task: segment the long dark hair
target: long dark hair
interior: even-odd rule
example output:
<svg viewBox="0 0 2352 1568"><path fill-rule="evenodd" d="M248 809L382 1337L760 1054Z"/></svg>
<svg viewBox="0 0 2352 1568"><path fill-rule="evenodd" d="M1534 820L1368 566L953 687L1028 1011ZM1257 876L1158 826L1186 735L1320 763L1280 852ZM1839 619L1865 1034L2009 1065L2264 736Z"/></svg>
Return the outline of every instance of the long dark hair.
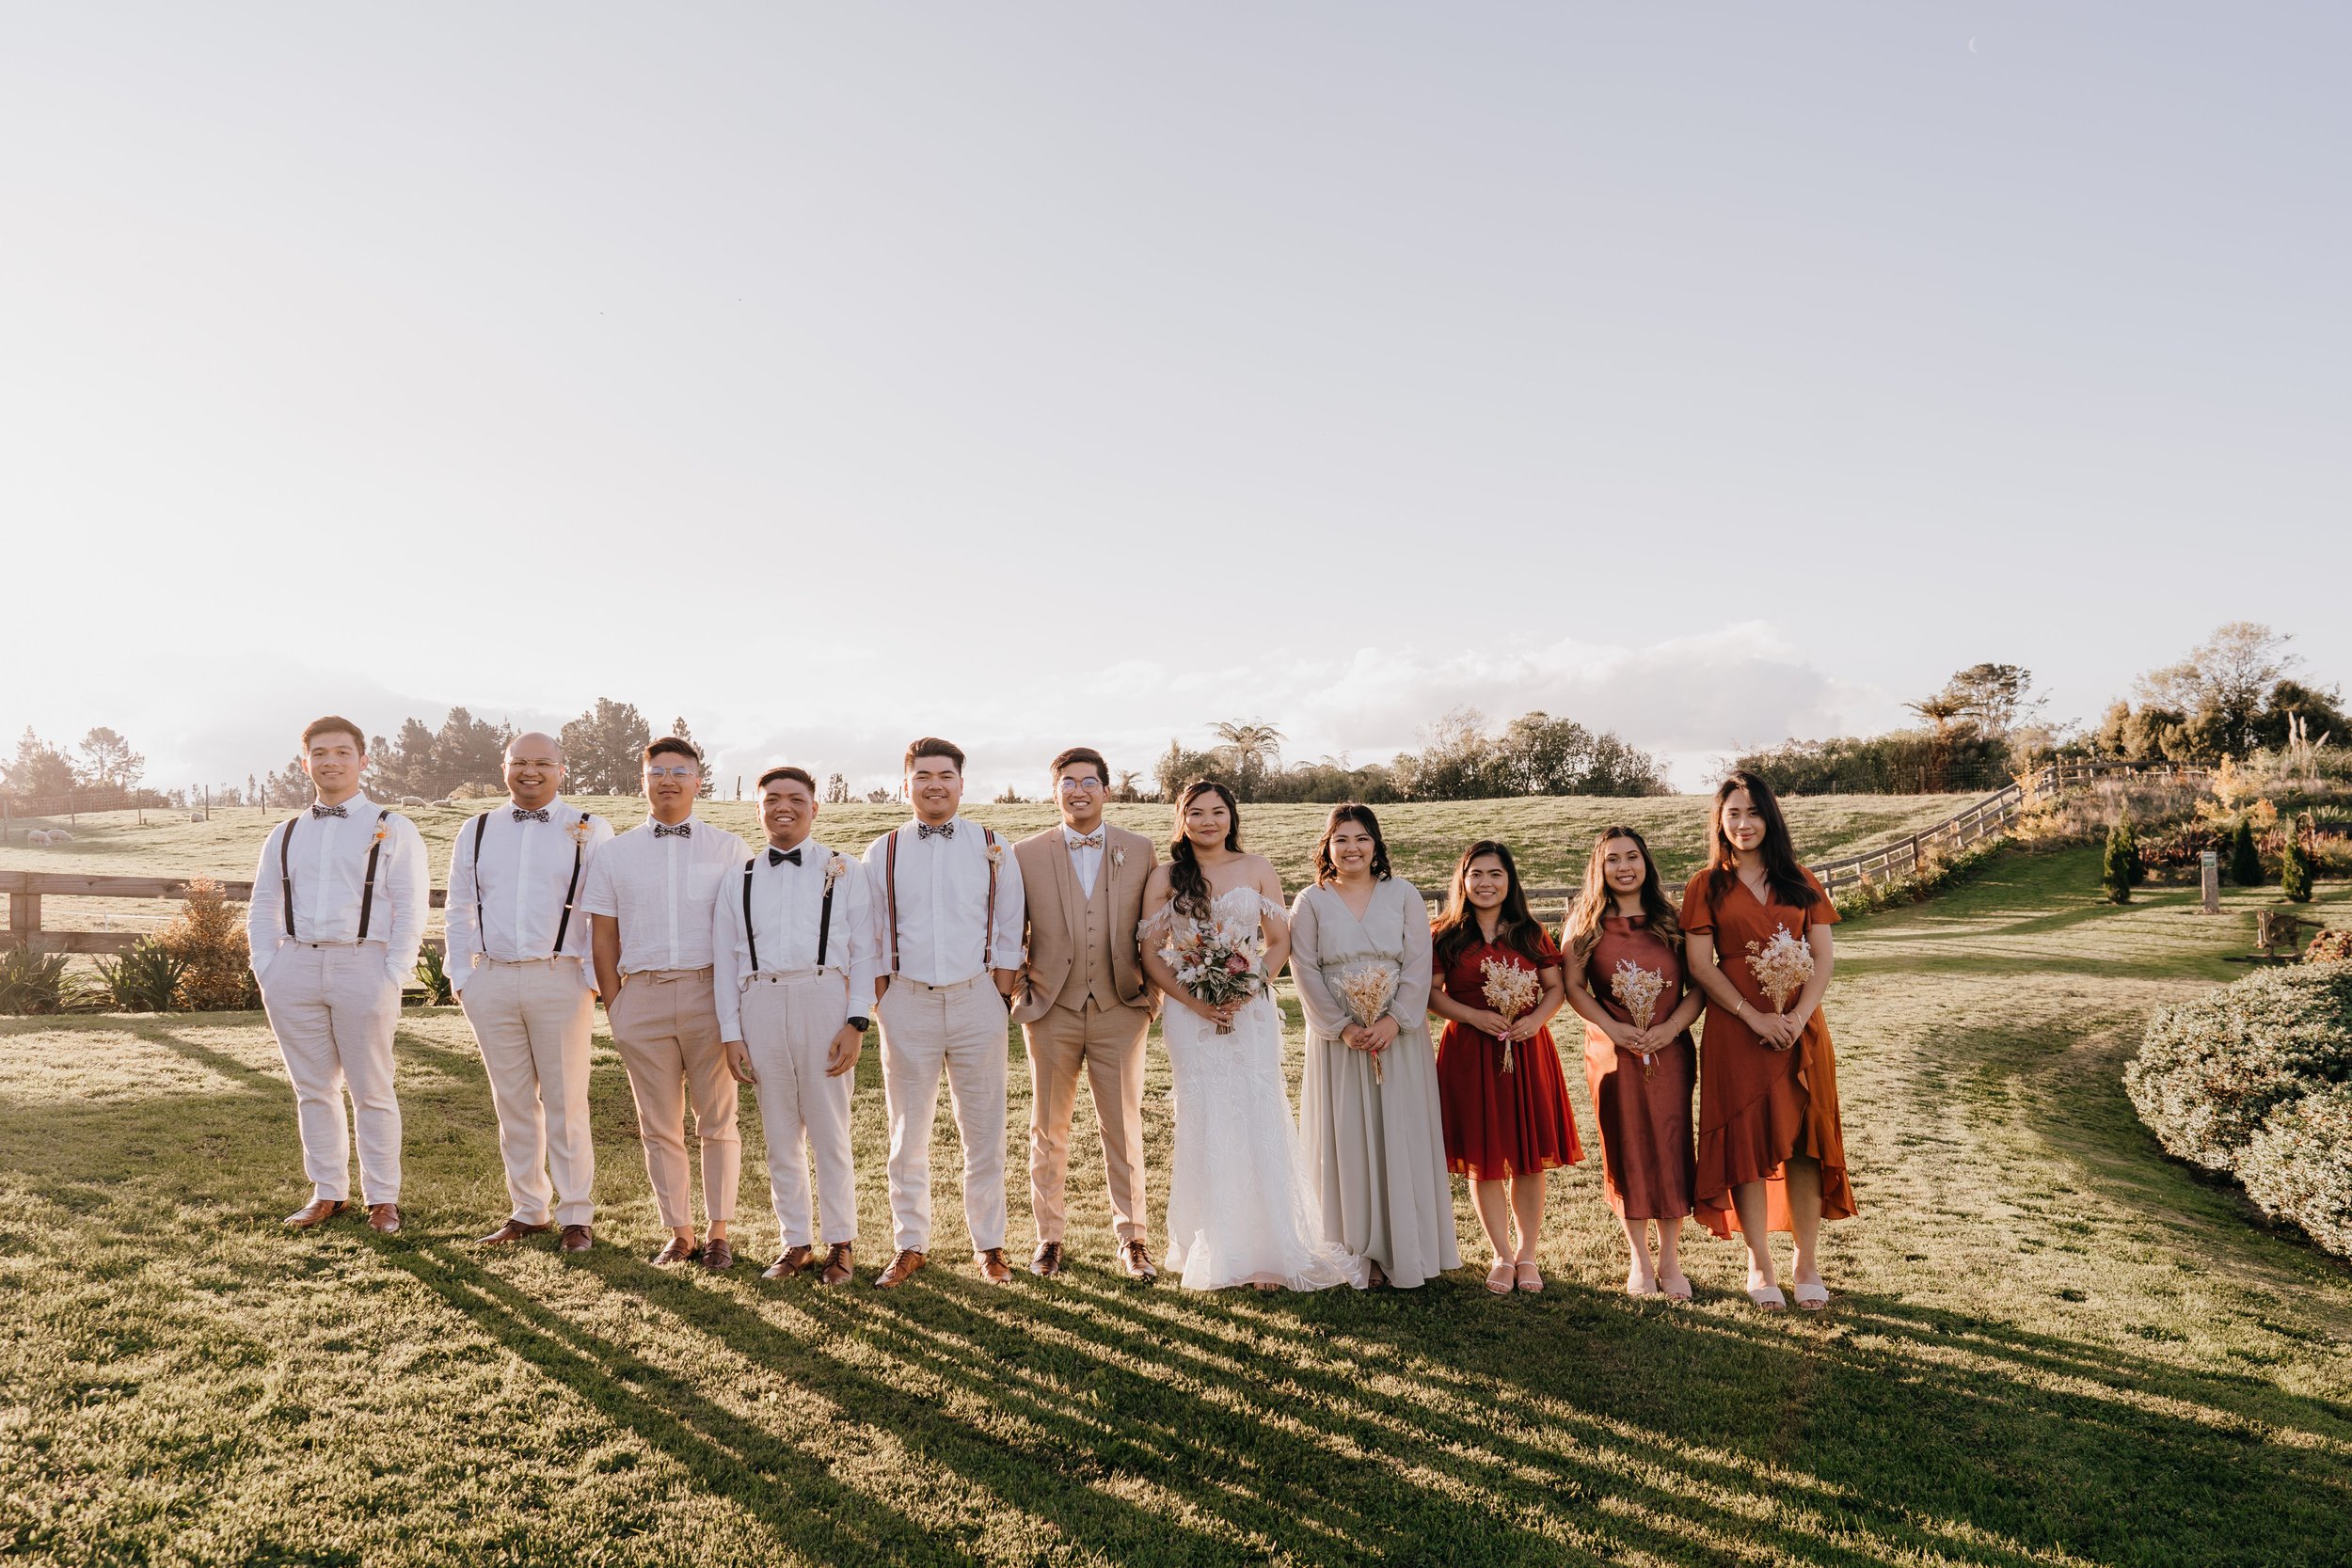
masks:
<svg viewBox="0 0 2352 1568"><path fill-rule="evenodd" d="M1765 832L1757 852L1763 863L1767 890L1777 902L1802 910L1811 908L1818 896L1798 860L1781 806L1766 780L1747 769L1735 769L1722 781L1714 794L1710 823L1708 892L1710 905L1726 894L1738 874L1739 853L1722 830L1722 812L1731 794L1745 789L1755 811L1764 819Z"/></svg>
<svg viewBox="0 0 2352 1568"><path fill-rule="evenodd" d="M1314 851L1314 881L1321 886L1337 879L1338 872L1330 854L1330 843L1337 831L1345 824L1354 823L1362 826L1374 841L1369 871L1375 881L1389 879L1392 873L1383 836L1375 814L1367 805L1347 801L1333 807Z"/></svg>
<svg viewBox="0 0 2352 1568"><path fill-rule="evenodd" d="M1221 782L1202 778L1184 786L1174 807L1174 832L1169 850L1170 885L1175 913L1198 920L1208 920L1212 916L1213 893L1183 825L1189 804L1204 794L1214 793L1221 799L1229 811L1229 828L1224 848L1238 853L1243 849L1237 802L1232 790Z"/></svg>
<svg viewBox="0 0 2352 1568"><path fill-rule="evenodd" d="M1506 873L1506 893L1497 913L1497 942L1519 953L1539 969L1556 962L1541 951L1542 927L1532 914L1513 857L1500 841L1482 840L1466 848L1454 874L1445 911L1433 927L1434 965L1440 973L1482 940L1477 909L1468 900L1467 873L1477 858L1496 858Z"/></svg>
<svg viewBox="0 0 2352 1568"><path fill-rule="evenodd" d="M1562 944L1571 960L1580 967L1588 960L1602 933L1604 917L1615 911L1615 893L1608 884L1604 870L1608 846L1618 839L1631 842L1642 853L1645 875L1638 894L1647 929L1679 953L1685 945L1676 909L1663 894L1657 864L1640 832L1622 825L1604 828L1594 841L1581 889L1564 926Z"/></svg>

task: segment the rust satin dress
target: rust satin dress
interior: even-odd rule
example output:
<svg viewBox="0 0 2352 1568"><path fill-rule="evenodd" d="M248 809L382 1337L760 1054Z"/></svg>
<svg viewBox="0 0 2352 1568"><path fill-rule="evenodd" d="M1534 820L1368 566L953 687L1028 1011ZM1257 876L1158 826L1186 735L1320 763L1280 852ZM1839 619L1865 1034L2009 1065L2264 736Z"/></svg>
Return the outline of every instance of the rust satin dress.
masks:
<svg viewBox="0 0 2352 1568"><path fill-rule="evenodd" d="M1447 1021L1438 1044L1437 1064L1443 1133L1449 1169L1473 1180L1488 1181L1531 1175L1581 1162L1582 1156L1558 1053L1549 1027L1513 1048L1513 1070L1502 1071L1502 1042L1459 1022ZM1485 1008L1483 963L1490 959L1531 971L1561 966L1564 961L1549 933L1537 929L1534 942L1543 962L1535 964L1508 945L1477 942L1434 976L1437 985L1457 1002Z"/></svg>
<svg viewBox="0 0 2352 1568"><path fill-rule="evenodd" d="M1759 1179L1768 1182L1767 1230L1790 1229L1784 1178L1786 1163L1794 1156L1810 1156L1821 1165L1822 1219L1850 1218L1857 1212L1847 1176L1832 1044L1824 1009L1817 1009L1793 1048L1779 1052L1764 1046L1735 1012L1710 1005L1702 1028L1695 1193L1695 1214L1716 1236L1728 1238L1740 1229L1732 1200L1732 1187ZM1810 873L1804 873L1817 901L1810 910L1758 900L1735 875L1720 899L1709 899L1708 873L1702 871L1687 884L1680 920L1687 936L1711 932L1721 971L1754 1012L1775 1010L1748 965L1747 943L1763 943L1784 927L1803 940L1813 924L1836 924L1840 917Z"/></svg>
<svg viewBox="0 0 2352 1568"><path fill-rule="evenodd" d="M1629 1219L1677 1220L1693 1213L1695 1175L1691 1112L1697 1052L1688 1029L1652 1058L1652 1070L1645 1076L1639 1055L1621 1049L1598 1027L1586 1023L1584 1066L1597 1129L1606 1196L1613 1209ZM1599 939L1585 966L1584 981L1592 996L1620 1022L1632 1023L1630 1012L1613 996L1612 981L1619 963L1628 961L1662 976L1653 1019L1663 1022L1681 1002L1684 966L1675 948L1648 929L1645 918L1604 915Z"/></svg>

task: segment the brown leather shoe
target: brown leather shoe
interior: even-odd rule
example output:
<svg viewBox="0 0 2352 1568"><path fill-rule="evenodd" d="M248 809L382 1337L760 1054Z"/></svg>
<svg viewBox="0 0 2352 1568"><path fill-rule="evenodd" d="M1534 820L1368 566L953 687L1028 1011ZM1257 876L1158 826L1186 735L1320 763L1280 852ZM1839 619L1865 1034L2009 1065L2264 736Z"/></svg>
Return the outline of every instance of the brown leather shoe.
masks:
<svg viewBox="0 0 2352 1568"><path fill-rule="evenodd" d="M563 1227L560 1239L561 1252L572 1254L584 1254L593 1248L593 1227L587 1224L572 1224Z"/></svg>
<svg viewBox="0 0 2352 1568"><path fill-rule="evenodd" d="M1041 1277L1053 1277L1061 1275L1065 1267L1062 1243L1058 1242L1039 1242L1029 1264L1030 1273Z"/></svg>
<svg viewBox="0 0 2352 1568"><path fill-rule="evenodd" d="M701 1251L700 1261L706 1269L715 1272L730 1269L736 1260L730 1241L722 1235L707 1238Z"/></svg>
<svg viewBox="0 0 2352 1568"><path fill-rule="evenodd" d="M782 1280L791 1278L812 1267L816 1261L813 1248L804 1244L797 1244L787 1248L762 1273L761 1277L770 1280Z"/></svg>
<svg viewBox="0 0 2352 1568"><path fill-rule="evenodd" d="M544 1233L550 1229L548 1223L528 1224L511 1217L492 1232L478 1239L481 1245L505 1245L515 1243L526 1237Z"/></svg>
<svg viewBox="0 0 2352 1568"><path fill-rule="evenodd" d="M648 1259L651 1264L658 1267L670 1267L692 1261L700 1257L702 1249L674 1235Z"/></svg>
<svg viewBox="0 0 2352 1568"><path fill-rule="evenodd" d="M1147 1285L1156 1281L1158 1274L1145 1243L1139 1240L1125 1243L1120 1255L1123 1268L1128 1276Z"/></svg>
<svg viewBox="0 0 2352 1568"><path fill-rule="evenodd" d="M902 1249L896 1254L890 1263L874 1280L875 1288L889 1289L900 1285L927 1265L928 1258L924 1252L913 1249Z"/></svg>
<svg viewBox="0 0 2352 1568"><path fill-rule="evenodd" d="M976 1252L974 1259L977 1274L989 1283L1002 1285L1010 1283L1010 1272L1000 1246Z"/></svg>
<svg viewBox="0 0 2352 1568"><path fill-rule="evenodd" d="M381 1203L368 1206L367 1226L379 1234L389 1235L398 1233L402 1227L402 1218L398 1205L390 1203Z"/></svg>
<svg viewBox="0 0 2352 1568"><path fill-rule="evenodd" d="M853 1276L852 1245L849 1243L836 1243L830 1245L818 1279L819 1285L831 1287L848 1284Z"/></svg>
<svg viewBox="0 0 2352 1568"><path fill-rule="evenodd" d="M300 1230L307 1230L343 1212L349 1206L345 1200L314 1199L300 1210L285 1218L282 1223L285 1227Z"/></svg>

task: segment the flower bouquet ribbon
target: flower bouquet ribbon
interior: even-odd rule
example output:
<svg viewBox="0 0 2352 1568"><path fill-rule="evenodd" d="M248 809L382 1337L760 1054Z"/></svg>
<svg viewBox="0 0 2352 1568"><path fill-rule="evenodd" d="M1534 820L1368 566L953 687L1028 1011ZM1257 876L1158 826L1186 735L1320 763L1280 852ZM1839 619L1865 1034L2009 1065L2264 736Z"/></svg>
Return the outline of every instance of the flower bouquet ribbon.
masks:
<svg viewBox="0 0 2352 1568"><path fill-rule="evenodd" d="M1746 944L1747 962L1753 976L1770 998L1775 1013L1786 1013L1788 1004L1811 979L1815 971L1810 945L1783 925L1763 943L1752 941Z"/></svg>
<svg viewBox="0 0 2352 1568"><path fill-rule="evenodd" d="M1663 974L1636 965L1629 959L1620 959L1611 978L1612 994L1626 1008L1637 1029L1647 1030L1654 1021L1656 1005L1663 990ZM1641 1069L1645 1081L1652 1077L1654 1069L1654 1053L1640 1053Z"/></svg>
<svg viewBox="0 0 2352 1568"><path fill-rule="evenodd" d="M1338 978L1338 991L1357 1025L1368 1028L1386 1013L1396 993L1400 977L1397 969L1376 962L1361 962L1343 971ZM1384 1083L1380 1052L1372 1050L1369 1053L1376 1084Z"/></svg>
<svg viewBox="0 0 2352 1568"><path fill-rule="evenodd" d="M1490 1008L1511 1022L1532 1011L1542 995L1538 977L1534 970L1491 958L1482 960L1483 996ZM1513 1042L1506 1037L1502 1041L1502 1072L1514 1071Z"/></svg>
<svg viewBox="0 0 2352 1568"><path fill-rule="evenodd" d="M1209 1006L1218 1007L1252 997L1263 988L1264 978L1256 966L1259 933L1256 923L1229 918L1210 921L1190 920L1173 928L1158 955L1192 996ZM1215 1031L1220 1036L1233 1033L1232 1024L1220 1022Z"/></svg>

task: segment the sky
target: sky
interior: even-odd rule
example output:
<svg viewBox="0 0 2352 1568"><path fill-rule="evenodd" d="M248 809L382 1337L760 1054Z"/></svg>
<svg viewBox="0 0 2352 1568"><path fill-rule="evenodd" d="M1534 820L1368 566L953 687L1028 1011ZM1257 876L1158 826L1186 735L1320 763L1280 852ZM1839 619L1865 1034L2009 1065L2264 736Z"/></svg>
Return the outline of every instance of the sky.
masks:
<svg viewBox="0 0 2352 1568"><path fill-rule="evenodd" d="M1277 723L1292 756L1385 760L1449 707L1563 713L1666 754L1686 788L1742 746L1889 727L1959 667L1987 659L2030 666L2058 718L2085 719L2229 619L2278 626L2324 685L2352 676L2352 625L2342 612L2352 381L2346 8L2074 4L626 6L5 5L0 32L0 726L70 743L95 723L125 732L160 784L242 780L284 759L306 719L342 710L381 735L448 708L550 726L606 695L691 721L723 778L780 759L884 783L914 734L959 739L976 784L1035 784L1060 745L1089 741L1130 768L1226 719Z"/></svg>

